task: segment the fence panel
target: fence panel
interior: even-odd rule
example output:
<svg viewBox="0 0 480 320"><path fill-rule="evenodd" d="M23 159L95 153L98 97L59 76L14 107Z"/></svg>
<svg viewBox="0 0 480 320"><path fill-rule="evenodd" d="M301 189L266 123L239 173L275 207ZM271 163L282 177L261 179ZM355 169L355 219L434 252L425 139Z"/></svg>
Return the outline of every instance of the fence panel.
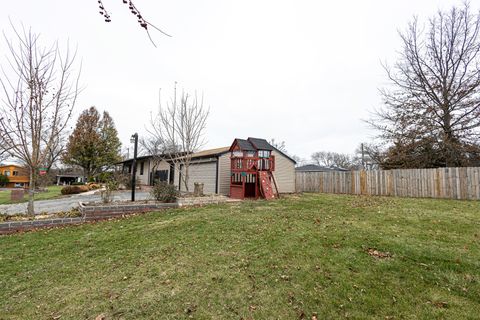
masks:
<svg viewBox="0 0 480 320"><path fill-rule="evenodd" d="M323 193L375 195L423 198L441 198L475 200L480 200L480 167L470 167L466 168L409 169L358 171L343 172L339 171L323 172L296 172L296 186L297 192L318 192Z"/></svg>

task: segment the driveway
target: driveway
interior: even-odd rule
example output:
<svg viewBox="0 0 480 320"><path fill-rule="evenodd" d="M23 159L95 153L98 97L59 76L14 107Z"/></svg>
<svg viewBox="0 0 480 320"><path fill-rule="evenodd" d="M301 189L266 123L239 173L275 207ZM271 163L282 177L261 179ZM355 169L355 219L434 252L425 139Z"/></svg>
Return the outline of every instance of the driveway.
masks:
<svg viewBox="0 0 480 320"><path fill-rule="evenodd" d="M70 210L78 207L78 202L102 202L99 192L93 193L89 193L73 195L56 199L42 200L35 201L35 210L36 214L61 212ZM6 205L0 205L0 214L6 214L10 215L17 214L26 214L27 210L27 202L23 203ZM127 201L131 199L131 191L118 191L114 193L113 201ZM151 198L149 192L141 191L136 191L136 200L145 200Z"/></svg>

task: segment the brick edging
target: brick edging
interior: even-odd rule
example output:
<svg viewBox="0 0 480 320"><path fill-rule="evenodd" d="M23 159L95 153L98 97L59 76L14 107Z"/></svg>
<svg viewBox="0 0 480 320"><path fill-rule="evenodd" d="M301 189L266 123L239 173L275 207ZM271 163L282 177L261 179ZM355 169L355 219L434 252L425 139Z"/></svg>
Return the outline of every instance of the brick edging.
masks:
<svg viewBox="0 0 480 320"><path fill-rule="evenodd" d="M17 232L30 230L42 228L47 228L61 226L76 224L80 224L84 222L83 217L73 217L71 218L57 218L37 220L17 221L12 221L0 223L0 235L8 234Z"/></svg>

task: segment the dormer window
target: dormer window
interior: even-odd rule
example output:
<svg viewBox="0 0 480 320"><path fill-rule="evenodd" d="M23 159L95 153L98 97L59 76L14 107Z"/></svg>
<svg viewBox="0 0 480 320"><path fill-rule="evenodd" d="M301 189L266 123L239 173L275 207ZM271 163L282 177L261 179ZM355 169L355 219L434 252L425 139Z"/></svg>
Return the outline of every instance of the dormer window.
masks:
<svg viewBox="0 0 480 320"><path fill-rule="evenodd" d="M258 150L258 157L261 158L269 158L270 156L271 151L267 150Z"/></svg>
<svg viewBox="0 0 480 320"><path fill-rule="evenodd" d="M237 150L235 151L233 151L232 156L235 157L243 157L243 151Z"/></svg>

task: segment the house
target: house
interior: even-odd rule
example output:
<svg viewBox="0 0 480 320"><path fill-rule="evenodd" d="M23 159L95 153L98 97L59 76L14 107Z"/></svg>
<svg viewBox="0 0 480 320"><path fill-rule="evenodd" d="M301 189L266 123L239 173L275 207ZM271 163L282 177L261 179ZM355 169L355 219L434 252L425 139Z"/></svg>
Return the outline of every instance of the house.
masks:
<svg viewBox="0 0 480 320"><path fill-rule="evenodd" d="M9 181L6 186L8 188L28 188L30 179L29 177L29 173L27 169L21 166L12 164L10 165L4 165L0 166L0 174L4 175L8 177Z"/></svg>
<svg viewBox="0 0 480 320"><path fill-rule="evenodd" d="M74 183L82 183L86 182L86 178L81 170L77 169L69 168L65 169L61 169L51 170L55 173L55 181L56 185L70 185Z"/></svg>
<svg viewBox="0 0 480 320"><path fill-rule="evenodd" d="M136 178L138 185L145 186L153 186L155 181L168 182L174 185L174 180L175 172L173 164L167 161L168 156L166 155L158 157L149 155L147 156L142 156L137 158L136 169ZM133 159L129 159L119 163L121 172L128 174L131 174L132 170Z"/></svg>
<svg viewBox="0 0 480 320"><path fill-rule="evenodd" d="M195 182L204 184L204 193L230 195L231 193L232 167L232 146L239 141L246 141L250 146L250 148L254 148L255 143L268 148L275 159L275 167L274 176L280 193L291 193L295 192L295 161L285 154L272 146L265 139L249 138L245 140L241 139L235 139L231 146L224 147L200 151L192 154L189 169L189 177L188 190L193 191ZM168 160L168 156L162 159L151 156L142 156L137 159L137 166L136 175L138 183L142 185L153 185L154 181L164 181L175 185L181 191L186 191L181 175L185 173L185 168L176 166ZM122 162L123 171L126 173L131 173L133 159L130 159Z"/></svg>

